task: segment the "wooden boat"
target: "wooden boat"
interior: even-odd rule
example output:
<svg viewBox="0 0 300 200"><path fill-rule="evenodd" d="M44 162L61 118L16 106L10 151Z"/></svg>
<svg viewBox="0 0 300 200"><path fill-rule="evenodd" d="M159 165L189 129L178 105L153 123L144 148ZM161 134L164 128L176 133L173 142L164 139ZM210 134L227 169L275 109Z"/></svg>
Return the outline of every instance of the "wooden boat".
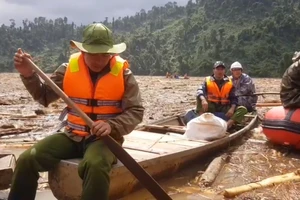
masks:
<svg viewBox="0 0 300 200"><path fill-rule="evenodd" d="M172 117L158 121L150 125L145 125L133 131L128 135L125 136L125 141L123 145L124 149L150 174L157 180L163 177L171 175L183 167L194 161L205 157L209 154L228 147L229 143L238 138L255 126L258 119L257 115L252 116L248 121L247 125L232 133L223 138L210 142L197 140L191 141L182 137L175 136L172 132L183 133L184 124L182 115ZM49 185L55 197L61 200L76 200L80 199L82 188L81 189L82 180L78 177L77 167L80 159L62 160L59 165L53 170L49 172ZM111 199L118 199L123 197L134 191L140 186L138 181L127 169L120 161L113 168L110 175L111 181L109 195Z"/></svg>

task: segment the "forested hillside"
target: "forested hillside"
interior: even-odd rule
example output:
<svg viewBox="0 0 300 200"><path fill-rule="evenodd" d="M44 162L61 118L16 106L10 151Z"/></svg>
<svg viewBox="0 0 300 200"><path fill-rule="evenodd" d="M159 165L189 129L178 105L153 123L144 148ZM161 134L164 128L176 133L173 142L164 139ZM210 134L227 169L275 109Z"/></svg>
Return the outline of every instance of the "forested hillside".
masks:
<svg viewBox="0 0 300 200"><path fill-rule="evenodd" d="M176 2L170 2L162 7L153 7L150 11L141 10L134 15L121 18L105 19L94 19L94 21L101 21L110 27L116 35L116 42L125 41L129 48L121 55L130 60L132 72L139 75L164 75L167 71L182 74L187 73L191 75L203 76L211 73L213 63L217 60L222 60L228 65L237 60L243 64L250 75L256 77L280 77L284 71L291 63L291 59L294 51L300 50L300 2L295 0L202 0L190 1L184 7L178 6ZM60 63L68 61L70 53L69 40L74 39L80 41L84 25L76 25L68 20L68 18L47 19L43 17L37 17L32 21L24 19L21 27L16 26L12 12L12 17L10 26L1 25L0 30L0 71L5 72L13 71L13 55L17 48L21 47L33 55L36 63L48 72L52 72Z"/></svg>

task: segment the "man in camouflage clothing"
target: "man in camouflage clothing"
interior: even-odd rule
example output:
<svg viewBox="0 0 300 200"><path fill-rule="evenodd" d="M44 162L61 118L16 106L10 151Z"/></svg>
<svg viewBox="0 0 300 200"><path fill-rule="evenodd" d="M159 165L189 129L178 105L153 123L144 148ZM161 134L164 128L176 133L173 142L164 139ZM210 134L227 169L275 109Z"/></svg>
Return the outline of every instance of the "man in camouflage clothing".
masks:
<svg viewBox="0 0 300 200"><path fill-rule="evenodd" d="M295 52L293 58L292 57L293 64L287 69L283 75L281 83L280 96L281 101L282 103L285 108L300 108L300 57L300 52Z"/></svg>
<svg viewBox="0 0 300 200"><path fill-rule="evenodd" d="M246 107L248 112L252 112L255 108L258 98L256 95L252 95L256 92L255 86L253 82L251 77L243 72L243 68L241 64L238 62L233 62L231 66L230 70L232 74L231 78L235 87L235 93L238 98L238 105Z"/></svg>
<svg viewBox="0 0 300 200"><path fill-rule="evenodd" d="M213 113L217 116L227 121L227 128L230 129L234 124L241 123L244 118L244 116L247 112L247 109L243 106L238 106L238 100L235 94L235 87L232 83L232 87L227 87L231 84L230 78L225 75L225 64L221 61L216 61L213 67L213 74L205 78L205 81L201 84L197 90L196 100L197 102L197 106L195 111L197 115L201 115L202 113L207 112ZM223 92L227 93L225 99L221 96ZM226 91L229 88L231 90Z"/></svg>

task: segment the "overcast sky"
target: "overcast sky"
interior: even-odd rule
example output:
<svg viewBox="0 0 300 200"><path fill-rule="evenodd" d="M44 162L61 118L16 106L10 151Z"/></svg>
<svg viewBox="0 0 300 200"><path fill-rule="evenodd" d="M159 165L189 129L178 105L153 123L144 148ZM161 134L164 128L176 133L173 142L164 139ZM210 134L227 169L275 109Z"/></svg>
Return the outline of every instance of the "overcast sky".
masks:
<svg viewBox="0 0 300 200"><path fill-rule="evenodd" d="M77 24L85 24L90 23L94 21L101 21L105 19L105 17L109 17L109 21L111 21L112 17L118 18L120 16L133 15L138 12L142 9L148 10L155 6L162 6L166 4L169 0L97 0L85 0L81 1L69 0L6 0L0 0L0 24L4 24L9 25L10 23L9 19L15 19L17 25L21 25L23 19L27 19L31 21L36 17L42 16L49 19L53 19L66 16L68 18L69 22L73 21ZM177 0L177 5L186 5L188 0Z"/></svg>

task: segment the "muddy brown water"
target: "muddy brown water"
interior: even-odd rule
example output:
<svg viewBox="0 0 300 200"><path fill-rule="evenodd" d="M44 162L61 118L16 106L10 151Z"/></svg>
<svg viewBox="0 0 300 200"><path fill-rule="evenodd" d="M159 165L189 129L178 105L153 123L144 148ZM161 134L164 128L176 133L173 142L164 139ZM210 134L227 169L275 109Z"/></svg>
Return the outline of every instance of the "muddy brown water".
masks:
<svg viewBox="0 0 300 200"><path fill-rule="evenodd" d="M295 171L296 169L300 168L300 161L299 163L300 154L287 148L283 148L267 143L256 142L263 140L251 139L246 139L224 150L230 157L229 161L223 167L215 181L211 187L205 187L200 184L199 178L214 157L222 154L217 152L206 159L196 162L172 175L168 178L159 181L159 183L168 193L173 200L201 200L216 199L214 200L224 199L221 193L227 188L233 187L261 180L273 176ZM279 184L272 187L264 188L242 194L234 199L297 199L300 187L299 183L293 183L291 184ZM155 200L146 189L141 189L121 199L122 200ZM46 188L40 187L36 200L46 199L44 200L51 200L55 199L46 184ZM17 156L24 150L18 149L11 149ZM247 137L253 137L253 130Z"/></svg>

